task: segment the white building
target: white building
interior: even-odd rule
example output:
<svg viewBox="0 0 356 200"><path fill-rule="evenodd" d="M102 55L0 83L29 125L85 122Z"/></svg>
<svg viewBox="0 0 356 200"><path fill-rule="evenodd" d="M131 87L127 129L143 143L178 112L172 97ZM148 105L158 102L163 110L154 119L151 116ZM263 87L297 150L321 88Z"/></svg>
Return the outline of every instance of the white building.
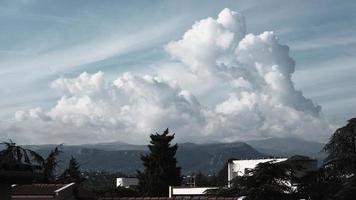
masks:
<svg viewBox="0 0 356 200"><path fill-rule="evenodd" d="M137 186L139 182L140 181L136 178L134 178L120 177L116 179L116 187L122 187L129 188L133 186Z"/></svg>
<svg viewBox="0 0 356 200"><path fill-rule="evenodd" d="M249 170L253 169L260 163L270 162L275 163L286 161L288 158L268 158L266 159L262 159L240 160L232 160L234 159L229 160L227 164L228 176L228 180L227 184L229 188L231 186L231 182L235 177L240 176L248 175ZM206 191L210 189L217 189L217 187L175 187L169 186L169 197L179 196L183 197L184 196L204 196ZM317 170L317 160L302 156L294 156L289 159L299 160L302 167L303 168L295 172L297 177L303 176L306 172L311 171ZM297 183L288 182L291 187L297 187Z"/></svg>
<svg viewBox="0 0 356 200"><path fill-rule="evenodd" d="M169 198L175 197L178 196L184 197L199 196L205 196L206 194L205 192L210 189L217 189L217 187L180 187L170 186L169 189Z"/></svg>
<svg viewBox="0 0 356 200"><path fill-rule="evenodd" d="M287 160L287 158L270 158L266 159L240 160L229 160L228 163L228 186L229 188L231 184L231 180L238 176L242 176L246 174L247 170L252 169L253 169L258 165L256 164L267 162L281 162Z"/></svg>

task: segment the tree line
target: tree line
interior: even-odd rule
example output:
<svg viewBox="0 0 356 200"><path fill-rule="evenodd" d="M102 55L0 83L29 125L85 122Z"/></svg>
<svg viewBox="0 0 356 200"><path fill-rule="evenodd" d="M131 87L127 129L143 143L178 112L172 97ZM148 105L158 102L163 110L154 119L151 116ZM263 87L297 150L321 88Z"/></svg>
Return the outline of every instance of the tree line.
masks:
<svg viewBox="0 0 356 200"><path fill-rule="evenodd" d="M234 179L231 188L224 187L227 183L226 178L227 169L223 168L217 175L211 176L207 176L201 173L196 174L197 186L220 186L220 188L215 190L209 190L206 195L215 196L237 197L244 196L246 200L304 199L313 200L320 200L337 199L341 200L356 199L356 117L348 121L347 125L336 130L330 138L322 151L326 152L327 156L322 166L318 170L309 172L300 177L294 176L301 166L300 163L306 158L302 156L293 157L283 162L276 163L272 162L262 163L258 164L256 168L252 169L244 176L239 176ZM175 134L170 134L168 128L161 134L156 133L150 135L149 154L140 156L144 167L144 171L137 171L137 177L139 180L139 185L135 190L129 191L122 188L115 189L116 194L120 195L141 196L168 196L168 186L180 186L182 182L181 168L178 165L176 154L178 148L178 144L171 144ZM19 164L22 163L26 166L32 166L42 174L34 181L43 182L79 182L83 181L79 168L78 162L73 157L70 161L66 170L58 177L55 176L55 170L58 163L56 158L60 152L60 148L56 147L44 158L34 151L27 149L21 147L12 142L4 142L6 148L0 152L0 168L21 168ZM292 187L290 184L291 179L295 182L297 187Z"/></svg>
<svg viewBox="0 0 356 200"><path fill-rule="evenodd" d="M42 156L36 152L30 149L26 149L18 145L10 140L9 142L0 143L6 147L0 152L0 170L17 171L27 171L33 173L33 182L42 183L59 183L80 182L84 179L81 177L80 166L74 157L71 158L66 169L58 176L56 176L56 172L59 160L57 158L61 151L61 145L58 146L51 150L46 158ZM12 182L16 183L17 179Z"/></svg>
<svg viewBox="0 0 356 200"><path fill-rule="evenodd" d="M198 185L203 183L212 186L221 186L220 189L207 191L207 195L216 196L239 197L244 196L246 200L297 200L301 199L314 200L351 200L356 198L356 118L351 118L345 126L338 129L334 132L327 143L321 151L324 151L327 155L321 167L313 171L304 171L301 176L299 172L303 171L303 165L309 158L302 156L294 156L282 162L272 162L260 163L254 169L250 169L244 176L239 176L234 179L231 187L226 187L227 182L225 178L218 179L221 177L227 177L227 168L221 170L217 176L207 177L200 173L198 177ZM143 172L138 172L139 186L142 195L147 196L167 196L169 186L180 186L182 179L175 155L178 147L177 144L171 145L174 135L169 135L168 129L161 134L157 134L151 135L151 142L149 146L150 154L141 157L145 168Z"/></svg>
<svg viewBox="0 0 356 200"><path fill-rule="evenodd" d="M216 190L212 190L208 191L208 195L213 196L223 196L236 197L245 196L244 200L277 200L275 199L296 200L302 199L311 200L356 200L356 117L348 121L347 125L336 130L322 150L327 154L322 166L315 171L306 172L303 176L296 176L296 172L301 170L302 163L304 158L300 156L292 157L285 161L277 163L271 162L261 163L249 171L248 175L236 177L233 181L232 188L222 187ZM294 188L291 182L295 183Z"/></svg>

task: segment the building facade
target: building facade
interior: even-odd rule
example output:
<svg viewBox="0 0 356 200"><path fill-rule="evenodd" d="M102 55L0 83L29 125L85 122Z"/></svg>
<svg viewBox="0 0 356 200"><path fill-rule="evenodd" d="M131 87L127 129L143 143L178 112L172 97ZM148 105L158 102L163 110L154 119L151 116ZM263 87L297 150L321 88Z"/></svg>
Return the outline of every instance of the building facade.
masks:
<svg viewBox="0 0 356 200"><path fill-rule="evenodd" d="M228 179L227 177L228 183L227 182L229 188L231 186L231 182L234 178L238 176L242 176L247 175L248 170L253 169L260 163L269 162L280 162L285 161L288 159L286 158L268 158L266 159L260 159L240 160L234 160L232 159L228 161Z"/></svg>

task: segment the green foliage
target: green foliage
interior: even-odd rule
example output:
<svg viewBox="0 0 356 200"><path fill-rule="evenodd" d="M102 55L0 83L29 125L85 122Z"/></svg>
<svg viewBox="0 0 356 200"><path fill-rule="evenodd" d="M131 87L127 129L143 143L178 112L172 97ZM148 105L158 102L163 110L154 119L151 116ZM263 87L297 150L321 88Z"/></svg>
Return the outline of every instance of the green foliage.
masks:
<svg viewBox="0 0 356 200"><path fill-rule="evenodd" d="M347 125L336 130L328 142L323 149L327 154L323 167L317 171L309 173L299 179L298 192L301 198L315 200L330 200L337 199L339 200L356 199L356 186L355 182L356 164L356 118L354 118L349 120Z"/></svg>
<svg viewBox="0 0 356 200"><path fill-rule="evenodd" d="M56 169L58 165L58 161L57 158L58 156L61 152L59 148L62 146L58 146L60 147L56 147L52 150L44 161L43 168L43 178L42 182L51 183L49 182L54 182L56 179Z"/></svg>
<svg viewBox="0 0 356 200"><path fill-rule="evenodd" d="M325 168L323 176L324 179L319 183L318 187L323 187L327 189L327 194L329 199L356 199L356 185L355 181L356 167L356 118L353 118L348 121L347 125L336 130L328 142L323 149L328 155L324 162L324 168Z"/></svg>
<svg viewBox="0 0 356 200"><path fill-rule="evenodd" d="M333 196L339 191L342 186L342 180L328 175L323 168L318 169L320 170L315 171L311 171L309 172L304 176L299 179L298 190L298 194L301 198L315 200L321 200L334 199Z"/></svg>
<svg viewBox="0 0 356 200"><path fill-rule="evenodd" d="M324 150L329 154L325 160L325 166L329 169L329 173L333 173L336 175L350 175L356 173L356 117L349 120L347 125L341 128L337 129L330 139L328 143L325 145Z"/></svg>
<svg viewBox="0 0 356 200"><path fill-rule="evenodd" d="M69 164L68 166L60 176L59 178L59 182L65 182L67 183L74 182L78 183L84 181L84 180L81 176L80 166L74 157L72 156L69 162Z"/></svg>
<svg viewBox="0 0 356 200"><path fill-rule="evenodd" d="M284 162L277 163L270 162L260 163L255 168L248 171L246 175L236 177L232 182L232 188L221 187L220 189L208 191L209 196L224 196L228 197L241 196L246 196L245 200L253 200L294 199L295 195L290 185L290 181L292 178L293 173L292 172L293 168L290 163Z"/></svg>
<svg viewBox="0 0 356 200"><path fill-rule="evenodd" d="M116 186L116 178L121 177L126 177L126 175L120 172L114 172L116 173L104 171L84 171L83 173L82 171L82 176L85 180L82 184L86 189L93 190L97 188L110 188Z"/></svg>
<svg viewBox="0 0 356 200"><path fill-rule="evenodd" d="M177 144L171 146L171 142L174 138L174 134L170 136L168 128L161 134L151 134L150 139L151 137L150 145L148 145L150 153L141 157L144 167L144 171L142 172L138 171L139 188L143 196L168 196L168 190L169 186L180 186L182 179L180 172L180 167L177 167L177 161L175 156L178 146Z"/></svg>
<svg viewBox="0 0 356 200"><path fill-rule="evenodd" d="M47 158L45 159L39 154L32 150L22 148L11 141L2 143L1 144L5 145L5 149L0 152L0 168L7 168L7 170L31 170L37 174L34 177L34 182L44 182L46 183L53 182L56 180L56 169L58 162L56 158L60 152L59 147L57 147L51 151Z"/></svg>
<svg viewBox="0 0 356 200"><path fill-rule="evenodd" d="M239 177L233 183L234 187L241 188L241 193L247 195L246 200L257 200L262 199L266 200L271 199L292 199L292 190L289 184L291 179L291 168L289 164L283 162L279 163L265 162L267 163L261 163L256 166L256 168L250 170L251 176L247 176Z"/></svg>
<svg viewBox="0 0 356 200"><path fill-rule="evenodd" d="M5 145L5 149L1 151L0 152L0 168L6 168L10 169L14 168L18 168L22 166L26 165L30 167L40 167L43 165L44 159L37 153L36 152L29 149L25 149L18 145L10 140L11 141L7 142L0 143L1 145Z"/></svg>

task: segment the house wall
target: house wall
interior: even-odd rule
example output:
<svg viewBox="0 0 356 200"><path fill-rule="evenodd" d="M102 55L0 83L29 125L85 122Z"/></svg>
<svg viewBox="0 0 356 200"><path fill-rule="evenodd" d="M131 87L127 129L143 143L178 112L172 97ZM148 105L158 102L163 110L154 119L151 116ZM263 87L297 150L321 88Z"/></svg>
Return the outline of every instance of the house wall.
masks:
<svg viewBox="0 0 356 200"><path fill-rule="evenodd" d="M205 192L210 189L218 189L215 187L174 187L170 186L169 189L169 197L180 196L204 196L206 195Z"/></svg>
<svg viewBox="0 0 356 200"><path fill-rule="evenodd" d="M256 167L258 165L256 164L273 161L274 162L281 162L287 160L287 158L273 158L271 159L263 159L245 160L232 160L229 162L228 163L228 185L230 188L231 182L231 180L237 176L242 176L245 174L245 170L248 169L252 169Z"/></svg>
<svg viewBox="0 0 356 200"><path fill-rule="evenodd" d="M139 181L137 178L117 178L116 183L116 187L127 187L134 186L138 185Z"/></svg>

